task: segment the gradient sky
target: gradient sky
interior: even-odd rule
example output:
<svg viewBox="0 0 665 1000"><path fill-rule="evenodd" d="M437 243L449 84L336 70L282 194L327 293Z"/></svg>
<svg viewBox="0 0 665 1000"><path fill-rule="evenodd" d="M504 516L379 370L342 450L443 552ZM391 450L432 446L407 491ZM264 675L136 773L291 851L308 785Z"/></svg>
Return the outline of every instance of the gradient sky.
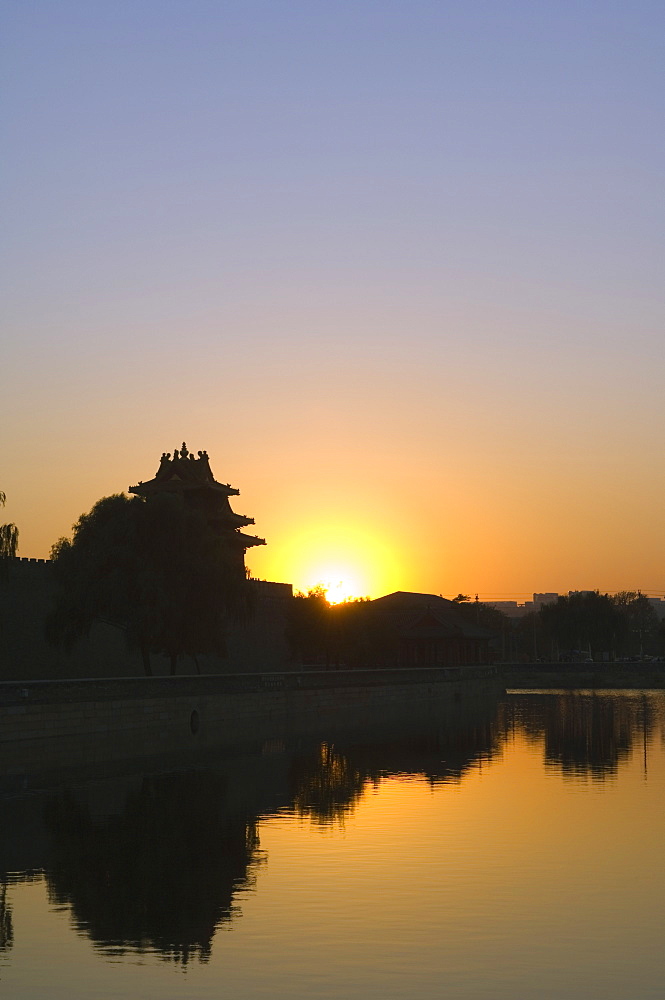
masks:
<svg viewBox="0 0 665 1000"><path fill-rule="evenodd" d="M253 517L268 546L248 553L253 574L306 587L324 580L373 597L397 588L511 598L537 590L640 588L665 593L665 433L663 304L665 9L661 1L475 0L257 0L7 0L3 6L3 456L0 485L9 499L3 515L20 526L20 555L43 556L97 498L153 476L162 450L207 448L216 477L241 489L234 508Z"/></svg>

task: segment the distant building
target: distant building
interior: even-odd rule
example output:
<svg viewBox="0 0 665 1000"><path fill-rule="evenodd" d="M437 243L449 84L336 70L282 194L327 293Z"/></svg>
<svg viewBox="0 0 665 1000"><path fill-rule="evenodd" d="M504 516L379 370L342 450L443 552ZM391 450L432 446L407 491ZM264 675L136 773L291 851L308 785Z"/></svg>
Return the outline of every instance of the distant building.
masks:
<svg viewBox="0 0 665 1000"><path fill-rule="evenodd" d="M490 606L498 610L510 618L521 618L527 614L539 611L543 605L556 602L558 598L558 593L550 592L543 593L533 593L533 600L520 604L516 601L493 601L485 602Z"/></svg>
<svg viewBox="0 0 665 1000"><path fill-rule="evenodd" d="M558 602L557 601L559 596L558 593L550 592L543 593L533 593L533 600L534 608L537 610L544 605Z"/></svg>
<svg viewBox="0 0 665 1000"><path fill-rule="evenodd" d="M508 617L513 618L517 618L522 617L525 613L524 605L520 605L515 601L490 601L485 602L488 606L500 611Z"/></svg>
<svg viewBox="0 0 665 1000"><path fill-rule="evenodd" d="M657 597L648 597L647 599L649 603L653 608L660 620L665 620L665 600Z"/></svg>

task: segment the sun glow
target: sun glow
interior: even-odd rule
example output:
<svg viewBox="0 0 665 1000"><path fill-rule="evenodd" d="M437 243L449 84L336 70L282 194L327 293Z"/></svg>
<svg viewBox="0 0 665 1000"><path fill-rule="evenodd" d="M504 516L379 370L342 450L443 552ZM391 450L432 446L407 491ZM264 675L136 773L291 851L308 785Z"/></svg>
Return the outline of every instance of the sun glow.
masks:
<svg viewBox="0 0 665 1000"><path fill-rule="evenodd" d="M293 583L295 589L305 593L316 587L323 587L330 603L337 604L350 599L369 596L375 597L398 588L398 584L403 572L392 546L381 539L352 525L330 523L313 525L306 531L301 530L285 540L281 545L273 547L273 564L269 570L273 578L285 579Z"/></svg>
<svg viewBox="0 0 665 1000"><path fill-rule="evenodd" d="M320 582L320 584L326 592L326 598L330 604L338 604L365 595L361 593L359 584L346 573L328 572Z"/></svg>

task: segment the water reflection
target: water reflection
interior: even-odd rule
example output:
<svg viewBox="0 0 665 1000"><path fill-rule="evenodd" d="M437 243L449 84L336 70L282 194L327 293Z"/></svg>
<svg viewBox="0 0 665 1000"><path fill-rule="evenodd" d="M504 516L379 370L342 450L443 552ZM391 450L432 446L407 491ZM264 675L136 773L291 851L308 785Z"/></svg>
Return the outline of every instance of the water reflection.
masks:
<svg viewBox="0 0 665 1000"><path fill-rule="evenodd" d="M362 734L347 734L331 743L322 743L308 752L293 753L290 771L289 808L320 825L342 822L345 816L355 808L368 785L375 785L384 777L407 775L425 777L432 785L459 780L477 762L490 760L500 749L501 736L499 726L498 699L477 699L471 707L460 708L439 724L391 730L390 736L374 732L370 729Z"/></svg>
<svg viewBox="0 0 665 1000"><path fill-rule="evenodd" d="M47 803L44 820L52 839L51 865L46 877L53 903L70 905L74 924L102 948L130 948L138 951L155 950L164 957L185 964L193 958L207 960L216 927L233 916L233 899L238 890L247 885L259 857L256 819L227 809L223 781L214 773L196 772L143 778L139 790L128 794L123 813L95 822L88 803L68 790Z"/></svg>
<svg viewBox="0 0 665 1000"><path fill-rule="evenodd" d="M310 755L298 755L294 759L291 771L291 780L295 790L293 796L293 807L300 816L306 816L319 823L324 824L336 821L341 822L346 814L354 808L364 791L367 775L352 764L347 757L328 744L323 743Z"/></svg>
<svg viewBox="0 0 665 1000"><path fill-rule="evenodd" d="M0 884L0 952L4 952L11 948L13 941L13 925L11 909L7 900L7 881L3 880Z"/></svg>
<svg viewBox="0 0 665 1000"><path fill-rule="evenodd" d="M647 764L647 748L658 735L665 736L665 699L660 695L629 695L560 692L512 694L500 701L495 697L453 707L447 717L405 727L329 734L320 741L275 744L270 753L237 752L188 770L144 775L131 772L115 779L81 782L53 791L5 800L6 816L0 841L0 950L12 948L13 932L5 872L23 869L14 879L29 881L42 868L53 905L68 908L75 928L106 954L150 951L179 964L208 961L216 929L240 916L238 896L255 885L258 868L265 860L260 850L258 832L261 819L287 811L319 825L339 824L354 811L367 789L392 776L416 775L436 786L459 782L473 769L497 758L517 734L541 748L545 763L569 778L608 779L639 750Z"/></svg>
<svg viewBox="0 0 665 1000"><path fill-rule="evenodd" d="M502 708L502 723L505 733L514 732L518 729L534 741L543 741L545 765L559 770L568 778L583 777L600 782L616 775L621 764L627 762L638 744L644 754L651 739L665 731L662 696L658 694L563 691L544 694L511 694L504 702Z"/></svg>

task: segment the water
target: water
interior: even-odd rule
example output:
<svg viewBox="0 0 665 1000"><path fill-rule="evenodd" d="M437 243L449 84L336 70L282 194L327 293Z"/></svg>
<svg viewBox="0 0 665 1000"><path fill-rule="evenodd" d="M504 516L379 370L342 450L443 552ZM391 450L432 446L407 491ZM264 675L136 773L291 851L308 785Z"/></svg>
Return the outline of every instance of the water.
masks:
<svg viewBox="0 0 665 1000"><path fill-rule="evenodd" d="M59 783L5 794L2 804L0 916L0 993L15 1000L66 998L282 998L531 1000L663 998L665 966L662 931L665 902L665 695L657 692L522 692L460 710L459 724L323 736L321 740L235 749L178 770L152 765L83 779L74 772Z"/></svg>

